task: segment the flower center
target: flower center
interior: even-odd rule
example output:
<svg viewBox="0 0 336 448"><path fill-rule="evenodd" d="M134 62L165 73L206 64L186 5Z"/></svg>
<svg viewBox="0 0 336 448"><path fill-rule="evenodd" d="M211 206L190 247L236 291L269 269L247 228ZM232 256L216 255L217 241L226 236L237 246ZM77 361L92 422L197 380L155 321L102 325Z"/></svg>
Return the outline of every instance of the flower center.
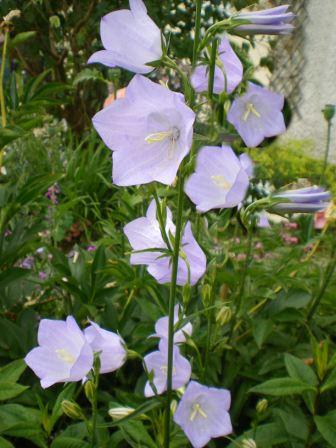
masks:
<svg viewBox="0 0 336 448"><path fill-rule="evenodd" d="M65 349L56 349L55 351L59 359L60 359L66 363L71 364L73 364L76 360L74 356Z"/></svg>
<svg viewBox="0 0 336 448"><path fill-rule="evenodd" d="M193 422L197 415L199 415L203 418L207 418L207 415L202 408L199 403L194 403L192 406L190 416L190 421Z"/></svg>
<svg viewBox="0 0 336 448"><path fill-rule="evenodd" d="M167 365L162 365L160 368L161 371L165 374L169 373L168 372L168 368ZM175 375L176 374L176 370L174 366L172 370L172 375Z"/></svg>
<svg viewBox="0 0 336 448"><path fill-rule="evenodd" d="M221 175L212 175L211 178L214 184L220 188L227 190L230 189L231 185L230 183L226 181L225 177Z"/></svg>
<svg viewBox="0 0 336 448"><path fill-rule="evenodd" d="M169 160L173 158L174 151L175 149L176 143L180 136L180 130L175 126L168 131L163 131L155 133L149 134L149 135L145 137L145 141L149 144L158 143L164 141L166 138L170 141L168 149L168 158Z"/></svg>
<svg viewBox="0 0 336 448"><path fill-rule="evenodd" d="M255 115L258 118L262 117L261 116L259 112L256 109L253 104L254 103L247 103L246 105L245 112L243 116L243 120L246 121L249 117L251 113Z"/></svg>

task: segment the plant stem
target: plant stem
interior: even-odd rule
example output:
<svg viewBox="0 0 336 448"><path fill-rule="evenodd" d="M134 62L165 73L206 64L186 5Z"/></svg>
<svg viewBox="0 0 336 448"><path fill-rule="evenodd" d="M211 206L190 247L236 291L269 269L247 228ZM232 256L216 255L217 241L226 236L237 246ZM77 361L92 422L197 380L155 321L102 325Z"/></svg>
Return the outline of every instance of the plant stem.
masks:
<svg viewBox="0 0 336 448"><path fill-rule="evenodd" d="M159 224L161 232L162 237L169 250L172 251L171 243L170 243L168 235L167 235L165 227L166 223L164 221L160 202L155 185L153 189L153 194L156 205L156 211Z"/></svg>
<svg viewBox="0 0 336 448"><path fill-rule="evenodd" d="M199 42L200 38L201 18L201 14L202 0L196 0L196 12L195 31L195 35L193 49L193 67L195 67L197 61L198 51Z"/></svg>
<svg viewBox="0 0 336 448"><path fill-rule="evenodd" d="M208 96L209 100L212 100L214 83L214 78L216 63L217 54L218 40L214 39L212 43L210 59L209 79L208 82Z"/></svg>
<svg viewBox="0 0 336 448"><path fill-rule="evenodd" d="M1 64L0 79L0 92L1 114L1 119L2 127L6 127L7 122L6 113L5 99L4 92L4 74L6 62L7 47L8 45L9 31L5 29L5 33L3 47Z"/></svg>
<svg viewBox="0 0 336 448"><path fill-rule="evenodd" d="M185 158L180 167L178 181L178 192L177 209L176 228L172 262L172 271L170 288L169 307L168 339L168 350L167 373L167 387L166 408L164 434L164 447L169 448L170 442L170 408L172 397L172 386L173 364L173 353L174 331L174 310L176 294L177 278L182 229L183 215L183 209L184 193L183 189L184 185L184 168L186 163Z"/></svg>
<svg viewBox="0 0 336 448"><path fill-rule="evenodd" d="M310 321L313 317L321 301L330 282L336 267L336 242L335 242L332 249L331 258L327 267L325 276L321 287L316 297L313 302L311 307L308 313L306 322L309 323Z"/></svg>
<svg viewBox="0 0 336 448"><path fill-rule="evenodd" d="M97 394L99 385L99 381L100 367L99 359L95 359L94 366L93 374L94 376L93 381L94 379L94 393L92 399L92 428L91 448L98 448L97 441L97 417L98 413L97 398Z"/></svg>
<svg viewBox="0 0 336 448"><path fill-rule="evenodd" d="M321 174L320 179L320 185L322 182L325 183L325 173L328 161L329 153L330 152L331 138L332 121L330 118L327 123L327 141L325 151L324 160Z"/></svg>
<svg viewBox="0 0 336 448"><path fill-rule="evenodd" d="M204 383L205 382L208 364L210 348L211 338L212 321L213 319L214 307L213 309L212 307L208 312L207 333L206 346L204 360L203 373L202 377ZM210 307L214 306L214 295L212 291L211 290L211 294Z"/></svg>
<svg viewBox="0 0 336 448"><path fill-rule="evenodd" d="M252 249L253 237L253 233L250 228L249 230L248 228L248 237L246 258L245 261L242 274L240 287L238 292L237 307L236 316L238 316L240 312L242 304L242 298L244 294L246 282L248 268L251 260Z"/></svg>

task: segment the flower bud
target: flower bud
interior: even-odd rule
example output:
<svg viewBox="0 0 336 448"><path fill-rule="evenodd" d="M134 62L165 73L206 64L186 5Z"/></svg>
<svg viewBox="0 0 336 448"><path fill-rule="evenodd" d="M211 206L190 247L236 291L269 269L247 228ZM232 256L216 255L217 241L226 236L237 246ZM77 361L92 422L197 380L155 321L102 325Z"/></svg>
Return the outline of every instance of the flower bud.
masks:
<svg viewBox="0 0 336 448"><path fill-rule="evenodd" d="M265 412L267 412L266 411L268 407L268 400L266 399L263 399L259 400L256 406L256 409L257 413L261 414Z"/></svg>
<svg viewBox="0 0 336 448"><path fill-rule="evenodd" d="M12 10L5 16L3 18L5 22L9 22L13 20L12 19L16 17L20 17L21 13L21 11L17 9L13 10Z"/></svg>
<svg viewBox="0 0 336 448"><path fill-rule="evenodd" d="M206 284L202 286L201 295L204 308L205 307L209 307L211 302L211 297L212 289L210 285L208 284Z"/></svg>
<svg viewBox="0 0 336 448"><path fill-rule="evenodd" d="M330 121L334 118L336 110L336 105L328 104L327 104L322 111L323 114L326 121Z"/></svg>
<svg viewBox="0 0 336 448"><path fill-rule="evenodd" d="M170 407L171 413L173 416L175 412L177 408L177 406L178 404L176 400L172 400Z"/></svg>
<svg viewBox="0 0 336 448"><path fill-rule="evenodd" d="M182 295L183 299L183 305L186 310L190 301L191 295L191 287L189 283L186 283L183 287Z"/></svg>
<svg viewBox="0 0 336 448"><path fill-rule="evenodd" d="M227 306L223 306L219 311L217 315L216 316L216 322L223 326L227 324L231 319L232 317L232 312L231 308Z"/></svg>
<svg viewBox="0 0 336 448"><path fill-rule="evenodd" d="M257 448L257 446L256 442L252 439L244 439L242 442L241 448Z"/></svg>
<svg viewBox="0 0 336 448"><path fill-rule="evenodd" d="M229 292L229 288L227 284L222 284L220 288L220 297L221 301L225 301L227 297Z"/></svg>
<svg viewBox="0 0 336 448"><path fill-rule="evenodd" d="M116 407L109 409L108 413L113 420L118 420L123 418L131 414L135 410L134 408L126 407Z"/></svg>
<svg viewBox="0 0 336 448"><path fill-rule="evenodd" d="M62 412L70 418L76 420L83 420L86 418L85 417L82 410L78 404L76 402L67 400L63 400L61 404Z"/></svg>
<svg viewBox="0 0 336 448"><path fill-rule="evenodd" d="M93 381L89 380L85 383L84 388L85 394L87 398L92 404L93 400L95 392L95 387Z"/></svg>

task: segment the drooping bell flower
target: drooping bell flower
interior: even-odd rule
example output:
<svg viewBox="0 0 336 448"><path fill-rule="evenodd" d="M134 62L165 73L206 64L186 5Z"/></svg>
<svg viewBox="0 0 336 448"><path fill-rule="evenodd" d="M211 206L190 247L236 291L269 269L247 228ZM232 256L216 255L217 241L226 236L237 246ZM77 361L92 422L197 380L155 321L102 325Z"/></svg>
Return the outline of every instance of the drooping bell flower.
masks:
<svg viewBox="0 0 336 448"><path fill-rule="evenodd" d="M256 147L267 137L271 137L279 135L285 132L286 128L282 111L284 104L284 99L283 95L270 91L249 81L247 92L243 95L235 99L232 104L227 116L228 121L234 126L246 145L250 147Z"/></svg>
<svg viewBox="0 0 336 448"><path fill-rule="evenodd" d="M169 283L171 279L172 265L170 257L165 255L162 251L155 251L156 248L166 250L167 246L162 237L156 215L156 205L153 199L148 209L145 217L138 218L129 223L124 227L124 231L134 251L139 251L153 249L150 251L132 253L130 260L131 265L147 265L147 270L160 284ZM189 282L192 286L202 277L206 269L206 257L192 234L190 222L188 222L185 227L182 238L181 249L178 265L177 282L178 285L184 285ZM172 221L171 211L167 207L166 233L175 235L175 226Z"/></svg>
<svg viewBox="0 0 336 448"><path fill-rule="evenodd" d="M231 402L231 396L228 390L204 386L192 380L188 385L185 391L174 415L174 420L182 429L194 448L202 448L209 443L210 439L228 435L232 432L232 426L230 416L228 412Z"/></svg>
<svg viewBox="0 0 336 448"><path fill-rule="evenodd" d="M125 9L112 12L104 16L101 21L100 28L100 32L103 45L105 49L97 52L92 55L87 63L101 63L109 67L120 67L136 73L148 73L154 69L145 64L160 59L162 55L161 38L161 31L147 14L146 8L142 0L129 0L130 10Z"/></svg>
<svg viewBox="0 0 336 448"><path fill-rule="evenodd" d="M185 104L183 95L172 91L140 75L136 75L126 89L126 97L118 99L95 115L93 119L94 126L106 145L113 151L113 182L120 186L138 185L156 181L169 185L173 183L179 166L184 157L188 154L191 148L193 135L194 112Z"/></svg>
<svg viewBox="0 0 336 448"><path fill-rule="evenodd" d="M224 208L231 208L237 206L245 197L249 184L249 177L242 163L241 159L237 157L229 146L217 147L206 146L202 148L198 154L196 164L196 171L190 176L185 185L185 192L196 206L197 210L201 212L205 212L211 209ZM247 170L246 159L243 159L244 164Z"/></svg>
<svg viewBox="0 0 336 448"><path fill-rule="evenodd" d="M41 387L46 388L56 383L80 381L86 377L93 365L93 351L76 322L72 316L68 316L66 321L44 319L40 321L38 332L38 342L39 346L31 350L25 357L25 362L41 380Z"/></svg>
<svg viewBox="0 0 336 448"><path fill-rule="evenodd" d="M159 346L159 350L151 353L144 357L144 363L149 374L152 372L153 378L152 382L156 389L157 394L163 394L167 389L167 374L168 344L166 340L161 340ZM179 388L184 386L190 380L191 372L191 366L188 360L181 355L178 346L173 346L173 359L172 382L172 386L173 390L179 389ZM155 394L149 381L145 385L144 395L149 398Z"/></svg>
<svg viewBox="0 0 336 448"><path fill-rule="evenodd" d="M152 337L157 337L161 339L168 340L168 333L169 317L165 316L159 319L158 319L155 325L155 333ZM181 328L174 333L174 344L184 343L186 340L186 335L191 336L192 332L192 324L189 322ZM179 310L180 306L175 304L174 311L174 325L178 324L179 318Z"/></svg>
<svg viewBox="0 0 336 448"><path fill-rule="evenodd" d="M325 190L321 187L314 186L280 192L273 195L274 198L284 199L284 202L282 202L272 205L272 211L283 213L312 213L324 210L329 206L330 196L331 198L330 192Z"/></svg>
<svg viewBox="0 0 336 448"><path fill-rule="evenodd" d="M229 41L226 37L222 37L221 41L218 48L218 55L215 68L213 92L219 94L224 91L231 93L239 85L242 80L243 74L243 67L240 60L232 48ZM191 77L191 82L196 92L205 92L208 90L209 74L209 66L205 65L198 65L195 69Z"/></svg>
<svg viewBox="0 0 336 448"><path fill-rule="evenodd" d="M123 339L117 334L103 329L95 323L91 321L91 325L84 330L85 337L94 352L99 353L100 363L100 372L101 374L112 372L120 368L125 362L127 357L127 353Z"/></svg>
<svg viewBox="0 0 336 448"><path fill-rule="evenodd" d="M290 22L294 21L295 16L292 12L288 12L289 4L259 11L241 12L234 16L235 19L245 20L249 22L238 26L235 30L243 34L254 34L277 35L284 35L289 34L293 31L294 27Z"/></svg>

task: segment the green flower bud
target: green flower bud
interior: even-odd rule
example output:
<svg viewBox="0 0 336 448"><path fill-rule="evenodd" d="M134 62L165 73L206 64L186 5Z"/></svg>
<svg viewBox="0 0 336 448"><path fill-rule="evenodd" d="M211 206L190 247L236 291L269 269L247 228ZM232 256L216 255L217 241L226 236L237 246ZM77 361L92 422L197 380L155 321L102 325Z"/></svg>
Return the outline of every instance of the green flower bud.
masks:
<svg viewBox="0 0 336 448"><path fill-rule="evenodd" d="M232 316L232 312L231 308L227 306L223 306L219 311L216 316L216 322L223 326L225 325L231 320Z"/></svg>
<svg viewBox="0 0 336 448"><path fill-rule="evenodd" d="M334 118L336 110L336 105L328 104L327 104L322 111L323 114L326 121L330 121Z"/></svg>
<svg viewBox="0 0 336 448"><path fill-rule="evenodd" d="M210 306L211 301L212 287L208 284L204 284L201 291L201 294L203 305L206 308Z"/></svg>
<svg viewBox="0 0 336 448"><path fill-rule="evenodd" d="M49 17L49 22L51 27L56 29L60 27L61 24L60 19L57 15L54 15Z"/></svg>
<svg viewBox="0 0 336 448"><path fill-rule="evenodd" d="M183 287L182 295L183 299L183 302L184 308L187 308L190 301L191 295L191 287L189 283L186 283Z"/></svg>
<svg viewBox="0 0 336 448"><path fill-rule="evenodd" d="M260 414L265 413L268 407L268 400L266 399L262 399L260 400L259 400L256 406L256 411Z"/></svg>
<svg viewBox="0 0 336 448"><path fill-rule="evenodd" d="M177 406L178 404L176 400L172 400L171 403L170 407L171 411L171 413L173 416L175 412L177 408Z"/></svg>
<svg viewBox="0 0 336 448"><path fill-rule="evenodd" d="M93 400L95 392L95 386L93 382L94 381L89 380L85 383L84 388L85 394L87 398L92 404Z"/></svg>
<svg viewBox="0 0 336 448"><path fill-rule="evenodd" d="M83 420L86 418L85 417L82 410L78 404L76 402L67 400L63 400L61 404L62 412L70 418L76 420Z"/></svg>
<svg viewBox="0 0 336 448"><path fill-rule="evenodd" d="M257 448L257 446L256 442L252 439L245 439L242 441L241 448Z"/></svg>
<svg viewBox="0 0 336 448"><path fill-rule="evenodd" d="M131 414L136 409L129 407L115 407L110 409L109 409L108 413L113 420L118 420L123 418Z"/></svg>

